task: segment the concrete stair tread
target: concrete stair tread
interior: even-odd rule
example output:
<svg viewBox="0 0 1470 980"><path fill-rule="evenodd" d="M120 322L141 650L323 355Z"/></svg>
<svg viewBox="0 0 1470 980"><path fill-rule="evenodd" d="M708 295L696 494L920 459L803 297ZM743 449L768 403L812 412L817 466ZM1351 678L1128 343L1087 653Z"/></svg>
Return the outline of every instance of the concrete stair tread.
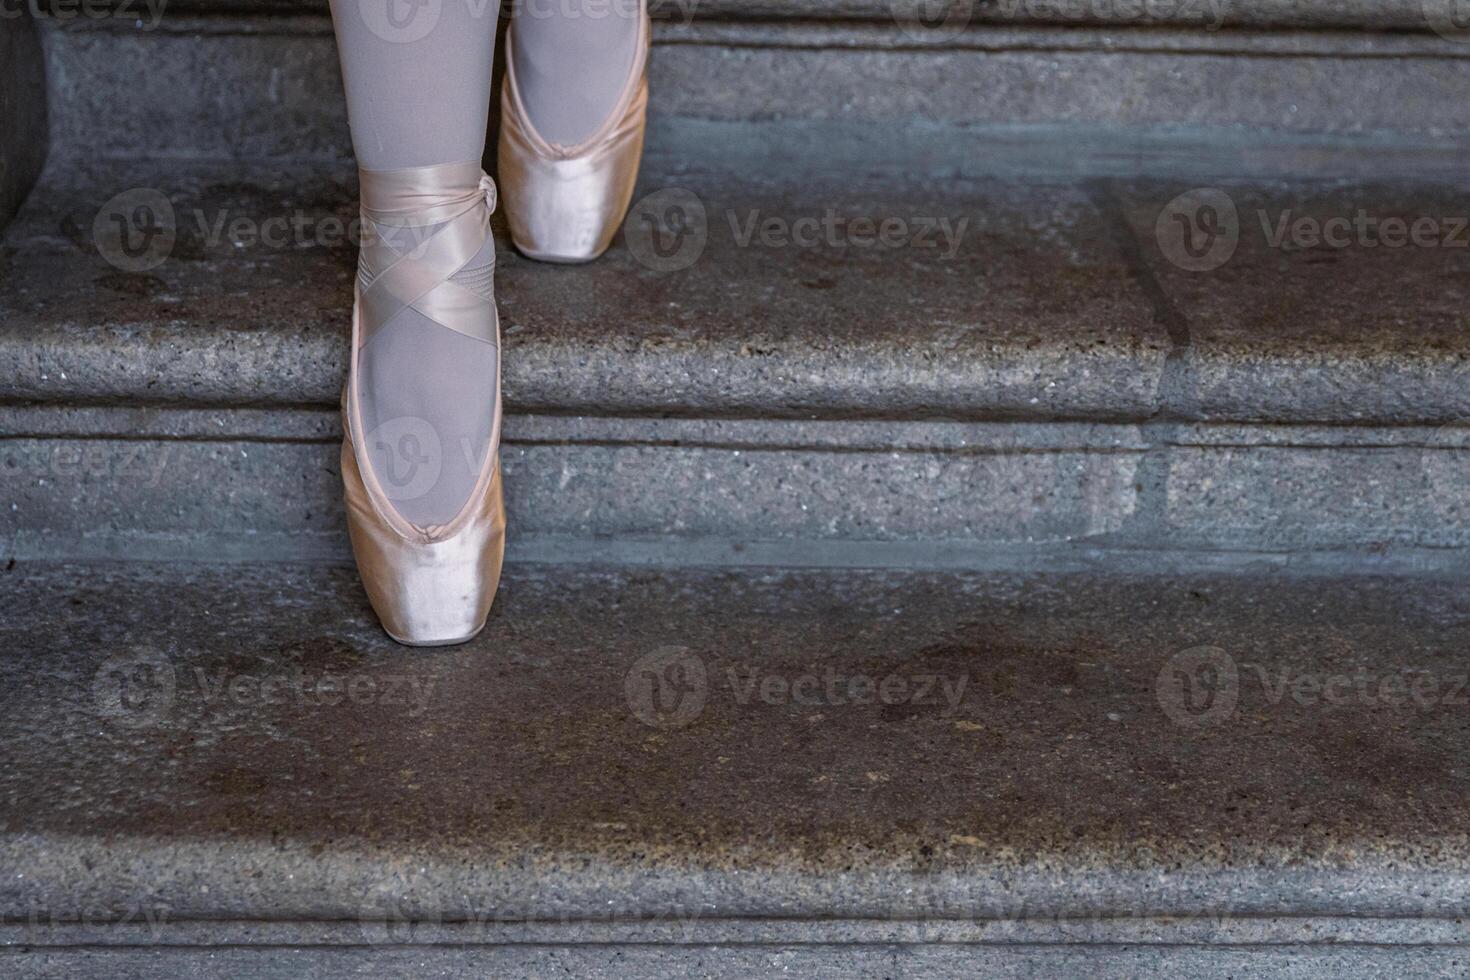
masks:
<svg viewBox="0 0 1470 980"><path fill-rule="evenodd" d="M916 0L651 0L650 8L656 21L725 20L882 21L905 28L918 40L927 38L941 42L968 25L1020 24L1125 27L1181 27L1215 31L1223 28L1392 30L1429 32L1435 15L1447 23L1452 8L1431 0L1197 0L1147 5L1130 3L1065 3L1058 0L1000 0L984 3L955 0L947 6ZM172 0L166 10L178 13L229 13L291 15L328 13L326 0ZM105 0L88 9L114 9L151 23L151 11L145 0ZM43 0L40 10L52 9L57 20L75 19L77 9L63 0Z"/></svg>
<svg viewBox="0 0 1470 980"><path fill-rule="evenodd" d="M820 174L811 160L793 161L787 180L719 174L717 160L685 159L677 169L661 159L646 172L639 194L675 188L693 195L708 214L706 245L690 267L672 270L637 258L623 236L600 262L573 268L528 263L504 243L498 282L506 350L506 397L514 410L774 416L1151 419L1156 418L1436 424L1470 415L1470 318L1465 314L1470 248L1272 247L1267 238L1283 217L1430 217L1444 236L1463 212L1463 188L1437 183L1258 182L1224 187L1239 211L1239 244L1230 260L1214 271L1187 271L1168 261L1154 232L1162 207L1190 185L1177 181L953 179L939 183ZM331 405L341 386L354 251L339 231L355 214L353 185L339 167L114 162L56 165L6 235L0 296L0 395L12 401ZM168 261L144 272L123 271L97 253L98 208L121 191L150 187L170 199L179 233ZM854 245L854 218L897 219L922 245ZM302 216L306 245L233 244L228 224L238 218L290 238L285 221ZM792 244L789 230L803 218L802 233L829 239L809 248ZM335 247L314 244L318 230L337 234ZM762 240L767 219L779 221L775 237Z"/></svg>
<svg viewBox="0 0 1470 980"><path fill-rule="evenodd" d="M20 563L4 571L1 731L12 752L2 773L0 916L13 921L30 914L166 906L172 920L346 921L398 915L433 922L687 914L700 920L733 917L978 920L1021 916L1392 916L1429 919L1464 915L1470 862L1463 654L1470 617L1462 582L1432 578L957 574L512 566L486 631L464 648L405 651L380 634L350 569L339 567Z"/></svg>

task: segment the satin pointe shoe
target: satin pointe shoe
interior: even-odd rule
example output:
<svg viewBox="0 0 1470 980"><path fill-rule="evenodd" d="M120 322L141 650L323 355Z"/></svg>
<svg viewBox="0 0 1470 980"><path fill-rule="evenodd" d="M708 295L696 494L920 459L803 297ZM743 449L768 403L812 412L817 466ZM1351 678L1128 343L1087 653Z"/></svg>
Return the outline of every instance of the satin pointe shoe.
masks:
<svg viewBox="0 0 1470 980"><path fill-rule="evenodd" d="M501 419L498 315L488 282L494 264L476 279L454 276L481 251L489 235L496 188L475 162L387 171L360 171L363 231L352 321L351 365L343 397L344 438L341 465L352 549L370 602L388 635L400 643L416 646L451 645L469 640L483 628L500 578L506 525L498 451ZM484 378L484 398L493 401L489 443L468 499L447 524L414 524L404 517L394 499L395 476L381 454L404 434L381 421L373 432L365 432L361 385L363 349L377 333L404 311L413 311L410 326L431 330L447 328L494 347L494 376Z"/></svg>
<svg viewBox="0 0 1470 980"><path fill-rule="evenodd" d="M509 225L516 248L530 258L548 262L579 263L595 259L606 250L626 215L637 178L645 136L648 88L646 74L651 26L645 3L632 70L612 113L599 129L585 141L569 147L544 140L532 124L522 101L511 42L506 44L506 66L497 162L498 176L506 198Z"/></svg>

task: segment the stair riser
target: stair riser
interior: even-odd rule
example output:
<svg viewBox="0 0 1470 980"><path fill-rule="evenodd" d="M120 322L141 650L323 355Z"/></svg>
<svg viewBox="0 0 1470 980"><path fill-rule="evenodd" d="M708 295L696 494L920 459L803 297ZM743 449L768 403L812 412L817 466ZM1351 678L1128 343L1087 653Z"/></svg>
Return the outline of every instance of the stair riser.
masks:
<svg viewBox="0 0 1470 980"><path fill-rule="evenodd" d="M1407 139L1459 138L1470 126L1470 46L1439 38L1163 34L1119 41L1104 32L981 28L942 43L912 42L898 27L666 26L659 31L651 71L652 112L657 119L804 119L880 127L934 123L963 126L995 124L1104 126L1128 130L1177 127L1301 134L1391 134ZM158 30L136 30L106 21L54 23L46 33L55 151L65 155L346 159L351 154L336 53L327 18L167 18Z"/></svg>
<svg viewBox="0 0 1470 980"><path fill-rule="evenodd" d="M114 951L86 950L35 951L12 963L17 980L64 978L110 980L119 976L187 977L202 980L248 975L266 980L289 980L303 975L338 980L383 973L463 977L491 975L509 980L564 975L594 978L662 978L686 973L692 957L698 957L700 976L712 980L735 980L752 976L827 977L837 975L862 980L899 977L963 980L979 975L1001 978L1083 974L1103 980L1160 974L1216 980L1266 974L1296 979L1396 976L1405 980L1433 980L1459 972L1466 954L1454 947L1386 949L1362 946L1342 950L1304 944L1229 951L1163 945L1125 948L1089 946L917 946L856 948L840 945L781 947L488 947L460 949L338 950L306 949L180 951L168 954L147 950Z"/></svg>
<svg viewBox="0 0 1470 980"><path fill-rule="evenodd" d="M1427 32L1440 28L1452 31L1450 0L1150 0L995 0L988 2L953 0L947 6L924 0L649 0L650 15L657 21L682 22L732 19L889 22L909 26L917 36L927 32L943 37L970 24L1092 25L1112 28L1178 26L1209 30L1252 28L1277 29L1334 29ZM172 0L165 5L168 16L207 14L326 14L328 0ZM148 0L91 0L86 9L96 15L153 17ZM40 8L63 20L84 16L76 0L39 0ZM528 9L537 10L537 0L524 0ZM500 6L509 13L513 0L505 0Z"/></svg>
<svg viewBox="0 0 1470 980"><path fill-rule="evenodd" d="M1386 431L1289 427L1155 427L1022 424L697 422L511 416L502 455L515 556L544 559L562 540L662 541L672 557L692 543L721 550L761 541L799 565L807 548L867 547L855 564L984 564L986 554L1080 543L1115 549L1163 548L1259 552L1470 547L1470 452L1464 429ZM335 419L318 413L252 415L264 430L223 436L199 416L133 415L133 432L118 431L117 419L81 411L46 433L47 417L13 413L6 429L33 433L0 441L9 508L0 518L9 554L23 558L178 556L345 560Z"/></svg>

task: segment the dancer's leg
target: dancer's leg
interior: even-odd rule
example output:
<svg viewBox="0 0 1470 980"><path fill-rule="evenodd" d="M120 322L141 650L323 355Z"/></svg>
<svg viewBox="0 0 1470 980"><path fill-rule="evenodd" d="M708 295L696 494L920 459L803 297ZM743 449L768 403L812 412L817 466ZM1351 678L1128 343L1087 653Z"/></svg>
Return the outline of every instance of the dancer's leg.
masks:
<svg viewBox="0 0 1470 980"><path fill-rule="evenodd" d="M590 138L608 118L624 89L636 55L642 6L638 0L513 0L514 25L509 37L521 94L531 123L546 140L569 147Z"/></svg>
<svg viewBox="0 0 1470 980"><path fill-rule="evenodd" d="M375 172L481 160L484 151L497 11L494 0L332 0L354 148L360 168ZM403 517L422 527L450 521L470 497L492 436L498 351L491 343L447 328L413 309L401 309L384 324L363 324L368 339L359 356L357 377L362 409L362 452ZM488 299L493 298L494 245L487 239L476 255L452 279ZM437 229L384 229L384 239L398 251L410 251ZM437 478L426 482L423 467L439 470ZM485 304L485 317L493 317L493 304Z"/></svg>

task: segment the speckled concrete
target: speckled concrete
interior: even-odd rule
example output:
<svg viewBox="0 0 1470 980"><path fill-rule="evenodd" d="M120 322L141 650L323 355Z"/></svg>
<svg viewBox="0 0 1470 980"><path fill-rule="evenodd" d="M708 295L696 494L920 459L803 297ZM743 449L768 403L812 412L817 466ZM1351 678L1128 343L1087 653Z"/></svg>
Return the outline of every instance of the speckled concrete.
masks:
<svg viewBox="0 0 1470 980"><path fill-rule="evenodd" d="M1114 28L1130 26L1180 26L1200 29L1239 28L1345 28L1358 30L1429 31L1425 5L1417 0L1234 0L1211 3L1066 3L1051 1L1026 3L954 3L954 17L976 24L1099 25ZM916 25L921 17L941 26L940 7L927 8L918 0L697 0L651 0L650 7L655 20L678 22L734 19L823 21L890 21L898 18ZM166 9L175 14L221 13L322 14L328 9L324 0L171 0ZM124 0L98 1L92 9L118 9ZM42 0L43 10L57 0ZM134 10L147 10L139 3L134 3Z"/></svg>
<svg viewBox="0 0 1470 980"><path fill-rule="evenodd" d="M665 551L668 562L688 561L690 546L738 552L765 545L785 552L781 564L806 564L812 548L867 547L860 564L949 567L961 551L983 564L1007 549L1087 546L1122 553L1166 549L1250 555L1355 552L1367 566L1417 550L1465 559L1470 540L1470 431L1458 427L1160 426L1113 424L672 419L517 415L507 418L502 451L513 554L533 556L557 541L594 540L615 551L633 542ZM56 407L0 409L0 555L30 558L116 558L136 555L348 560L338 467L339 426L331 410L110 409Z"/></svg>
<svg viewBox="0 0 1470 980"><path fill-rule="evenodd" d="M1464 974L1468 955L1456 948L1412 947L1388 949L1372 947L1286 946L1220 950L1171 946L1103 947L1077 944L1073 946L945 947L869 947L802 945L787 947L525 947L365 950L99 950L33 951L1 960L16 978L43 980L149 980L162 976L220 980L244 976L291 980L306 975L325 980L342 980L393 975L435 980L486 976L535 980L551 976L575 976L598 980L679 976L707 980L744 980L751 977L840 977L858 980L1005 978L1084 976L1115 980L1161 975L1220 980L1265 975L1293 980L1395 976L1407 980L1431 980Z"/></svg>
<svg viewBox="0 0 1470 980"><path fill-rule="evenodd" d="M1342 32L1254 32L1206 29L1215 19L1228 20L1234 3L1052 4L1034 0L1031 8L1088 7L1105 11L1087 27L1048 27L1057 20L992 18L990 25L915 21L906 15L917 3L894 5L894 14L853 23L745 19L731 26L715 16L688 24L680 13L660 21L651 68L651 109L658 119L825 120L889 127L921 121L960 125L1103 124L1126 131L1185 126L1344 136L1385 133L1417 138L1462 137L1470 123L1470 60L1453 27L1440 37L1421 11L1408 31L1402 14ZM47 38L59 148L74 156L348 157L350 150L330 21L325 16L193 16L171 10L155 24L151 18L77 18L57 23ZM1175 31L1167 15L1142 31L1109 10L1179 10L1186 23ZM127 101L107 98L122 87L131 93Z"/></svg>
<svg viewBox="0 0 1470 980"><path fill-rule="evenodd" d="M163 907L171 919L461 920L638 916L977 919L1170 916L1463 916L1470 899L1464 665L1470 609L1460 580L961 575L511 569L486 633L465 648L408 652L381 636L349 570L279 566L16 565L3 572L0 737L14 750L0 777L0 905L6 918L62 922Z"/></svg>
<svg viewBox="0 0 1470 980"><path fill-rule="evenodd" d="M1110 219L1076 183L956 182L938 196L930 188L827 178L796 188L765 179L648 173L641 193L679 189L697 197L708 215L707 233L687 268L665 270L622 243L597 263L575 268L528 262L504 245L497 280L505 348L505 398L512 410L784 416L1011 415L1134 417L1150 413L1168 342L1109 227ZM243 183L237 166L53 168L51 188L38 194L7 237L0 303L0 396L12 399L253 404L335 404L342 385L355 248L341 236L356 212L355 188L339 169L274 170ZM107 264L93 240L94 218L114 194L152 188L170 200L178 233L169 258L154 268L131 273ZM304 231L287 247L235 246L226 233L210 241L220 221L290 221L300 214ZM753 222L829 221L835 229L814 247L758 236ZM847 228L856 219L901 221L911 233L898 248L852 243ZM335 245L314 244L335 228Z"/></svg>
<svg viewBox="0 0 1470 980"><path fill-rule="evenodd" d="M1124 181L1112 187L1136 235L1161 318L1175 325L1177 355L1164 385L1187 417L1305 421L1415 418L1430 422L1455 422L1470 417L1470 371L1461 353L1470 331L1470 186L1326 182L1209 183L1220 209L1233 208L1229 252L1206 258L1207 268L1181 267L1164 248L1158 230L1170 209L1191 216L1205 201L1170 204L1201 185L1159 181L1143 187ZM1259 395L1264 389L1278 392L1267 413ZM1406 228L1394 238L1392 221ZM1327 239L1320 230L1335 221ZM1366 384L1377 394L1365 400ZM1417 240L1407 233L1418 224Z"/></svg>
<svg viewBox="0 0 1470 980"><path fill-rule="evenodd" d="M710 216L703 250L686 270L650 269L624 241L599 263L576 269L530 264L505 248L499 282L507 355L506 469L514 528L527 537L713 541L728 549L763 541L1032 546L1080 542L1119 549L1197 549L1244 552L1466 547L1470 336L1460 296L1470 275L1470 248L1272 248L1259 221L1354 215L1436 220L1448 235L1466 196L1446 183L1269 182L1226 185L1243 228L1233 254L1218 268L1194 272L1172 263L1157 232L1166 204L1187 187L1175 181L954 179L938 194L916 182L814 179L798 192L783 181L720 176L693 159L687 172L650 171L644 188L679 186L699 196ZM344 558L335 455L353 246L312 237L351 220L354 188L339 167L249 171L218 165L57 167L0 251L0 395L43 404L0 416L7 555L119 557L150 535L166 553ZM98 255L92 220L112 193L159 184L180 229L171 253L157 268L126 272ZM812 247L740 241L752 221L821 219L832 214L949 221L956 247L855 248L837 239ZM305 244L277 247L208 236L222 223L301 218Z"/></svg>
<svg viewBox="0 0 1470 980"><path fill-rule="evenodd" d="M814 178L799 190L753 177L737 180L696 169L647 173L642 191L688 190L709 216L703 250L682 270L653 269L623 242L593 265L571 269L526 262L505 247L498 281L507 350L505 391L512 410L642 414L1147 420L1159 418L1436 426L1470 416L1464 288L1470 274L1470 230L1452 231L1469 214L1463 185L1294 182L1231 186L1244 232L1229 262L1206 272L1185 271L1165 260L1155 231L1166 203L1191 187L1175 181L1028 182L1001 178L950 181L944 186ZM187 168L122 165L58 168L6 237L0 307L0 394L11 399L217 404L332 405L340 389L353 247L315 244L318 229L341 229L354 215L353 187L339 168L253 171L200 164ZM173 204L179 236L167 261L144 272L123 272L95 253L93 220L109 197L134 188L158 188ZM1450 244L1436 248L1271 248L1259 218L1353 216L1360 209L1377 216L1438 220ZM934 229L923 247L854 247L841 236L811 248L744 236L754 221L824 220L829 211L842 218L891 218ZM305 244L279 248L210 238L219 221L293 219L300 215Z"/></svg>

